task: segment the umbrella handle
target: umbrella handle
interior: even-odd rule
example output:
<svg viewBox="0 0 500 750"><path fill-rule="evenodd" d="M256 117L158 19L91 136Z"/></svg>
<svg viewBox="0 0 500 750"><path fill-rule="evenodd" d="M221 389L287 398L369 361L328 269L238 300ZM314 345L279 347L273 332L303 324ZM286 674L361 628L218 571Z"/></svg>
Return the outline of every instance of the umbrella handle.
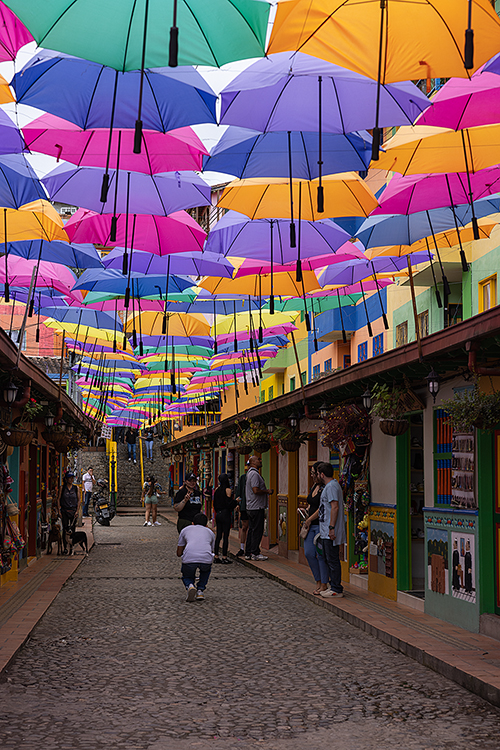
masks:
<svg viewBox="0 0 500 750"><path fill-rule="evenodd" d="M173 5L173 19L172 26L170 29L169 52L169 61L168 63L169 67L177 67L178 63L178 42L179 30L177 26L177 0L174 0Z"/></svg>
<svg viewBox="0 0 500 750"><path fill-rule="evenodd" d="M469 0L468 5L468 27L465 32L464 64L464 68L467 70L473 69L474 65L474 33L471 27L472 23L472 0Z"/></svg>
<svg viewBox="0 0 500 750"><path fill-rule="evenodd" d="M100 202L105 203L107 202L107 198L109 190L109 173L105 173L102 178L101 193L100 198Z"/></svg>

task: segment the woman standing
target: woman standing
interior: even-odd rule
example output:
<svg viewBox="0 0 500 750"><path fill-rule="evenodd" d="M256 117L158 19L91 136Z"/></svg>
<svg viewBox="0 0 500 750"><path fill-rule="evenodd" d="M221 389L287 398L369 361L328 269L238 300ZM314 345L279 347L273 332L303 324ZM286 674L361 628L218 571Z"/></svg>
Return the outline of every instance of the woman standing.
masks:
<svg viewBox="0 0 500 750"><path fill-rule="evenodd" d="M57 506L62 521L63 529L63 553L67 554L67 535L75 526L81 504L81 499L78 487L74 483L75 474L68 470L64 476L63 483L58 497Z"/></svg>
<svg viewBox="0 0 500 750"><path fill-rule="evenodd" d="M165 494L165 492L161 491L160 485L157 484L154 476L151 475L147 477L143 487L142 498L145 504L145 521L143 526L159 526L162 524L157 519L157 512L158 496L161 494ZM152 521L149 519L152 513Z"/></svg>
<svg viewBox="0 0 500 750"><path fill-rule="evenodd" d="M238 503L234 500L227 473L219 476L219 484L214 493L214 504L216 527L216 537L214 551L215 555L214 559L214 563L229 564L233 562L227 558L228 545L232 511ZM219 545L222 538L222 559L218 558L219 550Z"/></svg>
<svg viewBox="0 0 500 750"><path fill-rule="evenodd" d="M304 540L304 552L314 578L316 583L316 589L312 593L319 596L321 591L326 590L329 578L329 571L323 556L319 554L314 541L315 536L319 533L319 507L322 488L317 472L317 468L321 462L316 462L311 468L311 476L313 483L307 499L308 504L307 509L307 517L303 524L308 530L307 536Z"/></svg>

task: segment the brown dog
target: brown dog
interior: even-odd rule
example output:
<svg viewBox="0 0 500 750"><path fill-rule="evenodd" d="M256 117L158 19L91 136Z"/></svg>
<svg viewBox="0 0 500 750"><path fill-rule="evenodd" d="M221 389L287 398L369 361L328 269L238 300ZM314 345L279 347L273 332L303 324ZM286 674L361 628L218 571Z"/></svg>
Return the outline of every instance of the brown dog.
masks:
<svg viewBox="0 0 500 750"><path fill-rule="evenodd" d="M57 555L62 555L62 538L61 531L58 522L59 515L53 513L51 517L51 528L48 536L47 547L47 553L48 555L52 554L52 545L56 543L57 545Z"/></svg>

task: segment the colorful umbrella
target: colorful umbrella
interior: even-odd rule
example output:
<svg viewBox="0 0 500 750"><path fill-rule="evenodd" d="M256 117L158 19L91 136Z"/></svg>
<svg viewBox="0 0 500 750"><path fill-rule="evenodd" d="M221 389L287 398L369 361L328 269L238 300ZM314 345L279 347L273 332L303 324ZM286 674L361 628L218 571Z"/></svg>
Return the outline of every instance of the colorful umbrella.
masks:
<svg viewBox="0 0 500 750"><path fill-rule="evenodd" d="M235 267L225 258L219 254L213 253L206 250L203 252L181 253L165 257L160 257L147 252L135 251L130 261L131 272L158 275L167 273L199 276L206 275L231 278ZM103 265L107 268L123 269L124 248L115 248L103 259Z"/></svg>
<svg viewBox="0 0 500 750"><path fill-rule="evenodd" d="M474 238L473 228L469 225L459 230L453 229L447 231L436 233L432 236L432 240L430 243L428 238L424 238L417 241L410 245L398 245L374 248L370 248L365 251L365 255L369 258L376 257L380 255L405 255L409 253L424 251L430 247L445 248L452 248L462 243L471 242ZM479 225L480 239L487 239L495 227L488 218L479 219Z"/></svg>
<svg viewBox="0 0 500 750"><path fill-rule="evenodd" d="M7 80L0 74L0 104L4 104L16 101L15 100L9 87ZM1 39L0 42L1 45Z"/></svg>
<svg viewBox="0 0 500 750"><path fill-rule="evenodd" d="M21 22L17 16L2 2L0 4L0 62L14 61L19 49L33 40L33 36Z"/></svg>
<svg viewBox="0 0 500 750"><path fill-rule="evenodd" d="M432 98L432 106L418 118L416 125L421 125L448 128L455 130L499 123L500 119L500 78L493 73L481 72L470 79L452 78L440 88Z"/></svg>
<svg viewBox="0 0 500 750"><path fill-rule="evenodd" d="M45 200L47 196L41 185L35 172L23 154L15 153L14 154L4 155L0 157L0 206L14 209L18 209L23 205L40 199Z"/></svg>
<svg viewBox="0 0 500 750"><path fill-rule="evenodd" d="M48 307L42 307L37 311L42 315L52 318L62 323L74 323L79 325L97 328L107 328L122 331L122 323L116 318L106 313L92 310L72 308ZM110 362L107 362L108 367Z"/></svg>
<svg viewBox="0 0 500 750"><path fill-rule="evenodd" d="M80 276L73 288L77 289L109 292L125 296L127 289L131 290L136 299L152 294L161 296L165 288L165 275L156 276L134 273L124 276L121 272L114 269L89 269ZM169 292L173 294L193 286L193 282L183 278L171 275L169 279Z"/></svg>
<svg viewBox="0 0 500 750"><path fill-rule="evenodd" d="M25 150L25 143L22 135L16 125L11 119L6 112L0 109L0 154L9 154L20 153Z"/></svg>
<svg viewBox="0 0 500 750"><path fill-rule="evenodd" d="M210 327L206 320L201 316L167 313L166 316L168 324L169 337L174 336L188 337L195 336L202 336L210 334ZM152 312L132 313L127 321L125 327L125 331L131 331L133 327L140 327L145 336L150 336L159 335L166 332L163 330L164 322L164 315Z"/></svg>
<svg viewBox="0 0 500 750"><path fill-rule="evenodd" d="M263 276L250 279L246 277L232 280L224 279L207 278L199 283L200 286L217 295L232 294L259 297L263 296L268 297L272 294L271 275ZM295 281L295 274L289 273L280 273L274 274L273 289L275 295L288 296L301 296L303 291L308 292L319 288L318 282L314 272L304 271L302 275L303 282L299 283Z"/></svg>
<svg viewBox="0 0 500 750"><path fill-rule="evenodd" d="M102 264L99 253L95 248L93 244L70 244L66 242L57 242L59 241L48 242L44 240L30 240L32 241L9 242L7 246L7 252L11 255L16 255L23 258L31 260L36 259L66 265L72 268L82 269L91 268L102 268Z"/></svg>

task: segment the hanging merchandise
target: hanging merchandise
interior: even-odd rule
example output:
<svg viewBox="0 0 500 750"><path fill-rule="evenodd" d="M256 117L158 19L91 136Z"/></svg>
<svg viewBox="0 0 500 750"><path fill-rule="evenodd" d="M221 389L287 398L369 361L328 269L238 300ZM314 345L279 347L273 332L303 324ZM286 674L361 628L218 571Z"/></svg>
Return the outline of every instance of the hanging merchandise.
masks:
<svg viewBox="0 0 500 750"><path fill-rule="evenodd" d="M18 512L17 506L9 501L9 495L12 491L13 480L9 473L7 466L2 463L0 470L0 575L8 572L12 567L14 556L24 547L25 543L16 524L13 520L13 516Z"/></svg>

